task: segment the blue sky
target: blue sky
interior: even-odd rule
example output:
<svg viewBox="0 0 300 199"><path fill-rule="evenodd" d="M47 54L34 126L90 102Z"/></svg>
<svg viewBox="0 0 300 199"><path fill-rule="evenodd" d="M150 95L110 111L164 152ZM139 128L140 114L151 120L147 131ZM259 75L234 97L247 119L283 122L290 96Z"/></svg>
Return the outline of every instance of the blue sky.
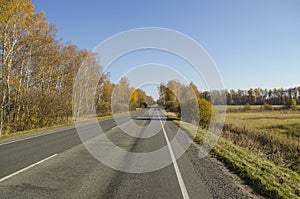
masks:
<svg viewBox="0 0 300 199"><path fill-rule="evenodd" d="M135 0L121 1L109 0L105 1L95 0L80 1L68 0L33 0L38 11L44 10L50 23L55 23L59 31L57 35L66 41L70 41L81 48L92 49L101 42L113 35L132 28L149 27L160 27L173 29L181 32L193 38L204 47L216 64L223 79L225 88L232 89L258 87L264 88L300 86L300 1L255 0L243 1L223 1L219 0L205 1L191 1L163 0L143 1ZM125 59L110 69L113 81L117 81L120 71L127 71L130 64L129 59ZM166 64L177 64L177 70L187 71L180 61L174 60ZM160 61L162 55L156 56L154 52L143 56L149 62L153 57ZM138 64L143 63L140 54ZM193 78L191 73L187 78Z"/></svg>

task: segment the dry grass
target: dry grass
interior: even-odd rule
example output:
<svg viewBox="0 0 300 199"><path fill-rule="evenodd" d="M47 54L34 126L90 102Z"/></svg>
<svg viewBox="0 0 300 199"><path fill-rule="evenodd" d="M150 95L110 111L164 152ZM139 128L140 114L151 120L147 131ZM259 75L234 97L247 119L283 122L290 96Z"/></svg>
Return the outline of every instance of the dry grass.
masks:
<svg viewBox="0 0 300 199"><path fill-rule="evenodd" d="M300 190L299 186L300 180L300 111L294 111L288 110L280 111L278 106L272 111L264 111L258 106L251 107L251 111L247 112L243 112L242 106L237 107L228 107L232 109L227 114L223 133L217 144L213 147L213 154L226 163L244 179L255 187L259 192L268 197L273 198L300 198ZM205 130L198 129L195 137L195 141L200 144L202 143L206 134ZM174 121L182 128L189 132L196 127L189 123Z"/></svg>
<svg viewBox="0 0 300 199"><path fill-rule="evenodd" d="M257 130L266 131L274 136L282 136L281 139L286 137L292 139L299 139L300 135L300 111L281 112L283 111L270 111L268 112L256 112L240 113L242 112L234 113L227 113L226 118L226 124L231 125L237 127L241 127L249 129L253 129Z"/></svg>
<svg viewBox="0 0 300 199"><path fill-rule="evenodd" d="M228 113L226 119L226 124L225 122L223 137L231 141L235 144L249 150L254 151L263 155L274 163L300 173L300 112L291 112L271 111L269 112L252 112L244 113L238 112L232 113Z"/></svg>
<svg viewBox="0 0 300 199"><path fill-rule="evenodd" d="M245 105L227 105L226 108L227 112L240 112L244 111L244 109ZM263 107L265 106L261 105L251 105L250 108L251 111L255 111L255 112L259 111L263 111ZM270 107L271 107L275 110L289 111L282 105L270 105ZM300 105L298 105L297 108L297 110L300 110Z"/></svg>
<svg viewBox="0 0 300 199"><path fill-rule="evenodd" d="M241 125L246 126L250 128L254 128L263 129L274 127L281 125L287 126L289 125L300 124L300 112L296 111L295 112L291 111L290 112L276 111L268 111L270 112L264 111L266 112L250 112L242 113L244 112L232 113L230 112L226 114L226 122L231 123L233 123L237 125Z"/></svg>
<svg viewBox="0 0 300 199"><path fill-rule="evenodd" d="M267 159L263 154L252 151L240 146L226 138L220 138L218 142L213 149L213 154L226 163L244 179L250 184L251 184L262 194L270 198L300 198L300 191L299 187L300 179L300 175L297 173L285 167L276 164L272 161ZM197 143L202 144L204 139L205 139L206 131L201 129L197 129L197 127L191 124L183 122L177 121L173 121L188 132L194 132L196 129L197 133L194 139Z"/></svg>

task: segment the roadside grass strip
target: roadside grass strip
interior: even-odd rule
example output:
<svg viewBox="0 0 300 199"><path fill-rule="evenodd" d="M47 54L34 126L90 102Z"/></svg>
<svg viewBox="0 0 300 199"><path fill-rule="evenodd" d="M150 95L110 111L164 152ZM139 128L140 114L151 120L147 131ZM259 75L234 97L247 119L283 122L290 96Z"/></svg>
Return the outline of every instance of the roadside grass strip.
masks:
<svg viewBox="0 0 300 199"><path fill-rule="evenodd" d="M272 198L300 198L300 175L297 173L289 169L275 164L267 159L262 157L259 153L255 153L251 151L236 145L230 141L220 137L218 142L213 149L212 154L216 156L220 160L224 162L235 172L243 179L248 183L256 188L257 191L263 195ZM175 123L188 132L193 132L197 127L191 124L180 121L174 121ZM203 143L205 137L206 131L198 128L194 141L199 144Z"/></svg>

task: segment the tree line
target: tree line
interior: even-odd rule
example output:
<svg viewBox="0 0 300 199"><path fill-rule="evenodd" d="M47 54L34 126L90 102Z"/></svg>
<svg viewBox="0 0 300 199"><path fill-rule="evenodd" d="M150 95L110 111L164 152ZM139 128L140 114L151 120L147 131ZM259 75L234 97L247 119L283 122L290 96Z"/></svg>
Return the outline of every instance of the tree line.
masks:
<svg viewBox="0 0 300 199"><path fill-rule="evenodd" d="M158 104L165 107L167 111L170 111L178 114L178 116L182 116L183 108L185 116L182 119L188 122L192 122L199 121L202 126L206 127L210 121L211 117L213 114L212 109L212 105L245 105L244 109L251 109L250 105L262 105L262 109L269 110L273 109L271 105L282 105L282 108L289 108L296 109L296 105L300 103L300 87L296 87L285 89L282 88L278 89L277 88L271 89L251 88L248 90L225 90L200 91L192 81L189 85L185 85L175 80L171 80L166 83L162 83L159 88L160 97L157 101Z"/></svg>
<svg viewBox="0 0 300 199"><path fill-rule="evenodd" d="M45 12L37 13L31 0L0 0L0 106L0 135L8 133L70 122L72 117L72 91L75 78L78 70L92 64L97 64L95 56L92 52L85 49L80 49L75 45L70 43L66 43L61 39L56 39L57 30L55 25L47 23ZM98 83L97 91L95 95L95 103L96 111L98 116L103 116L112 114L111 101L113 91L116 85L111 82L108 73L102 76ZM152 99L146 95L144 91L130 88L127 80L124 88L130 96L134 92L131 104L131 109L143 106L150 103ZM89 75L93 76L94 71L90 71ZM100 72L103 69L99 66L97 66Z"/></svg>
<svg viewBox="0 0 300 199"><path fill-rule="evenodd" d="M196 97L209 101L213 104L218 105L247 105L245 104L254 105L261 105L265 104L286 106L288 107L294 104L300 104L300 87L282 88L267 89L257 88L251 88L247 90L238 89L236 90L233 89L229 90L225 89L223 90L219 90L203 91L199 90L195 84L192 81L188 86L193 90ZM165 84L161 84L159 91L161 95L158 102L167 106L175 101L177 96L178 99L184 98L185 95L189 96L184 85L176 81L172 80Z"/></svg>
<svg viewBox="0 0 300 199"><path fill-rule="evenodd" d="M300 85L299 87L285 88L287 89L281 88L268 89L256 88L251 88L247 90L238 89L236 90L232 89L228 91L229 90L219 91L212 91L210 92L206 91L200 93L200 97L205 99L209 101L211 100L210 98L211 92L216 96L220 95L225 93L226 97L226 105L247 105L245 104L253 105L261 105L265 104L276 105L280 105L288 107L294 104L292 103L300 104ZM218 96L213 103L218 105Z"/></svg>

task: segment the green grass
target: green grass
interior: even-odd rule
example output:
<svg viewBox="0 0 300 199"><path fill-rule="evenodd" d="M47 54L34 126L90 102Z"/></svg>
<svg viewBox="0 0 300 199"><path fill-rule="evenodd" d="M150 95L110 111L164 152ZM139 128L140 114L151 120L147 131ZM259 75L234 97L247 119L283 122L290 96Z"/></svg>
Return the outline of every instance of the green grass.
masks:
<svg viewBox="0 0 300 199"><path fill-rule="evenodd" d="M287 168L279 166L270 161L259 154L246 149L241 147L234 144L230 141L226 139L221 137L218 142L213 149L212 153L221 160L226 163L245 180L250 184L254 186L261 194L273 198L300 198L300 190L299 186L300 182L300 178L299 174ZM189 132L193 132L197 127L191 124L180 121L173 121L178 125L185 130ZM197 129L197 134L194 139L197 143L201 144L205 137L206 131L201 129Z"/></svg>

